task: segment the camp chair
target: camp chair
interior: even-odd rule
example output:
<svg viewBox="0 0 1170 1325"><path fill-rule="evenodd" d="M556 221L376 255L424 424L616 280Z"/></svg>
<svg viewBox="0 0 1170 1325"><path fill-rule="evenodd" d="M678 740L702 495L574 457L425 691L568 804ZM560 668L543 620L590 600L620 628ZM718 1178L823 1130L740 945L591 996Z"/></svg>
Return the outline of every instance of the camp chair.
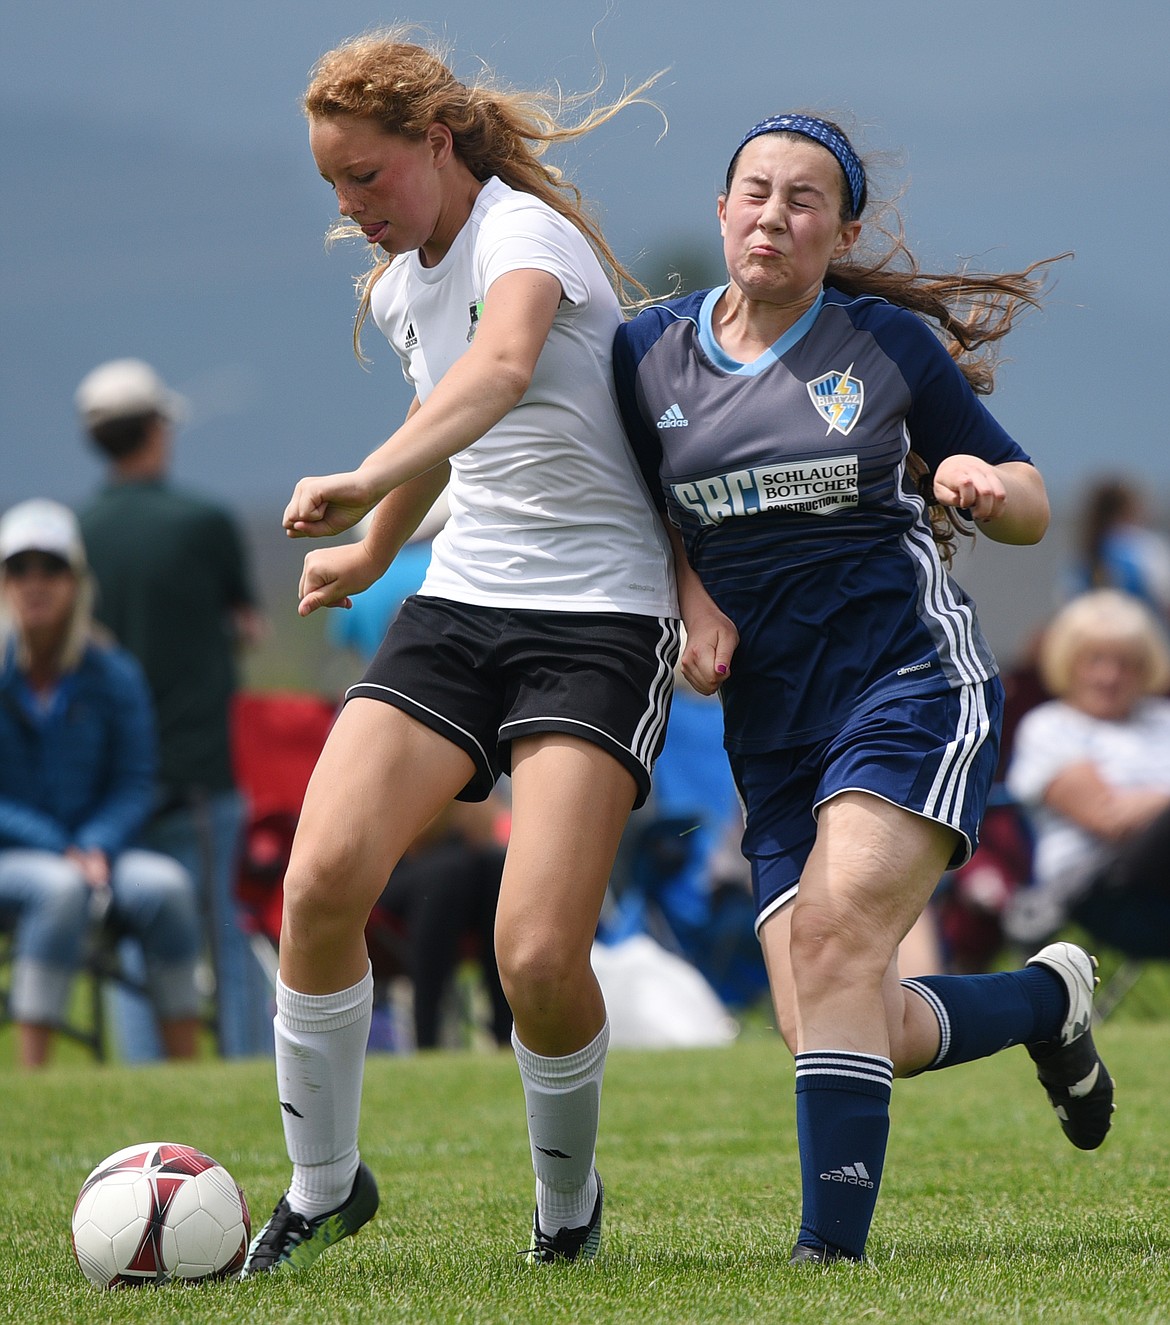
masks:
<svg viewBox="0 0 1170 1325"><path fill-rule="evenodd" d="M236 890L250 930L252 948L275 990L283 895L282 886L308 782L338 710L334 701L312 693L280 692L242 692L235 697L232 721L233 759L237 781L249 806ZM376 910L365 932L377 983L384 986L405 969L404 937L391 918Z"/></svg>

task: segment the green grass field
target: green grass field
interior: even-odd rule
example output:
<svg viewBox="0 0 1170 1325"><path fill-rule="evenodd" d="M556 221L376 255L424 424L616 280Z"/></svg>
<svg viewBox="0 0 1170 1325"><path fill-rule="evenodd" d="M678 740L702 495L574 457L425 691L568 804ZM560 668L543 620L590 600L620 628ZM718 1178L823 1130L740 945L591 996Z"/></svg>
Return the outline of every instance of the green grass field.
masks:
<svg viewBox="0 0 1170 1325"><path fill-rule="evenodd" d="M534 1268L519 1263L531 1216L532 1183L517 1072L508 1053L454 1053L369 1059L361 1148L382 1183L383 1206L377 1220L301 1277L103 1292L86 1284L71 1258L68 1223L76 1190L93 1163L134 1140L170 1139L197 1145L224 1162L247 1191L256 1224L265 1218L287 1178L270 1063L99 1068L70 1056L39 1078L4 1071L0 1193L0 1318L30 1322L640 1322L1143 1322L1170 1321L1170 1170L1164 1083L1170 1063L1170 1022L1117 1017L1098 1034L1119 1085L1116 1127L1100 1152L1084 1155L1065 1143L1023 1051L896 1085L891 1148L867 1266L787 1267L798 1215L792 1065L774 1033L755 1024L727 1050L612 1052L606 1080L599 1162L608 1194L602 1254L590 1265Z"/></svg>

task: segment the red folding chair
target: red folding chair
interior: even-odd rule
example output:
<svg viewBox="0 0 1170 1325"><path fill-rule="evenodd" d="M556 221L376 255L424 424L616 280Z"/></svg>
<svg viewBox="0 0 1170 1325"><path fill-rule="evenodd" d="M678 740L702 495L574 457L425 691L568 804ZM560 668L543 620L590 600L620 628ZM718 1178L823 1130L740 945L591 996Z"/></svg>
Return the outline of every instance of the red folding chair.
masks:
<svg viewBox="0 0 1170 1325"><path fill-rule="evenodd" d="M282 887L297 822L309 779L338 710L334 701L312 693L284 692L242 692L235 697L232 719L233 758L236 780L248 803L248 816L237 881L237 894L250 927L252 947L275 988L282 905Z"/></svg>
<svg viewBox="0 0 1170 1325"><path fill-rule="evenodd" d="M236 696L233 712L233 757L237 782L248 800L249 812L237 880L237 894L250 929L251 946L275 990L283 897L283 882L307 785L337 712L334 701L308 692L244 692ZM407 969L406 941L401 918L376 907L365 930L376 982L384 986Z"/></svg>

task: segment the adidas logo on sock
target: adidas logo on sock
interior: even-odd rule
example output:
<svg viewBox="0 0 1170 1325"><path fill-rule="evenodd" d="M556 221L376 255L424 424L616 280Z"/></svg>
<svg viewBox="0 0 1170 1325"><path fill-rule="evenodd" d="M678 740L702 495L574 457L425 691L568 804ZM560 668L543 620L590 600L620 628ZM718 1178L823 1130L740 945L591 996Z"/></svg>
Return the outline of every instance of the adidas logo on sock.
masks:
<svg viewBox="0 0 1170 1325"><path fill-rule="evenodd" d="M659 430L663 429L689 426L689 421L682 412L680 407L676 401L662 414L656 425Z"/></svg>
<svg viewBox="0 0 1170 1325"><path fill-rule="evenodd" d="M854 1165L844 1165L840 1168L825 1172L820 1174L820 1180L842 1183L867 1188L872 1188L876 1185L870 1178L865 1165L858 1160Z"/></svg>

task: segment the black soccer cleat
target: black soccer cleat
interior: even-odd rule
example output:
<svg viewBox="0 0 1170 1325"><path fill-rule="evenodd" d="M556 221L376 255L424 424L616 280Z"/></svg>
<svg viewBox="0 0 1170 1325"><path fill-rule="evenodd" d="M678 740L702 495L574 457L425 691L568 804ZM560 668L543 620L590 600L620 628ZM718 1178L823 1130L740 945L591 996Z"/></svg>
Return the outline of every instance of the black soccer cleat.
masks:
<svg viewBox="0 0 1170 1325"><path fill-rule="evenodd" d="M1068 1011L1057 1040L1025 1046L1036 1065L1038 1077L1057 1115L1065 1135L1076 1148L1092 1151L1101 1145L1110 1129L1114 1107L1114 1083L1094 1044L1091 1028L1096 959L1074 944L1059 942L1048 945L1028 960L1028 965L1041 965L1060 977L1068 994Z"/></svg>
<svg viewBox="0 0 1170 1325"><path fill-rule="evenodd" d="M600 1174L597 1174L597 1198L588 1224L577 1227L562 1227L552 1236L541 1230L537 1211L533 1212L532 1246L519 1254L531 1264L545 1264L590 1260L597 1256L600 1243L604 1192Z"/></svg>
<svg viewBox="0 0 1170 1325"><path fill-rule="evenodd" d="M273 1213L251 1244L240 1278L273 1271L294 1272L309 1268L328 1247L355 1233L375 1215L379 1204L378 1190L372 1173L364 1163L360 1163L348 1199L334 1210L312 1218L307 1218L292 1210L285 1195L281 1197Z"/></svg>
<svg viewBox="0 0 1170 1325"><path fill-rule="evenodd" d="M828 1264L838 1262L860 1263L860 1258L853 1257L841 1249L824 1245L813 1245L799 1242L793 1247L789 1260L789 1265L813 1264Z"/></svg>

